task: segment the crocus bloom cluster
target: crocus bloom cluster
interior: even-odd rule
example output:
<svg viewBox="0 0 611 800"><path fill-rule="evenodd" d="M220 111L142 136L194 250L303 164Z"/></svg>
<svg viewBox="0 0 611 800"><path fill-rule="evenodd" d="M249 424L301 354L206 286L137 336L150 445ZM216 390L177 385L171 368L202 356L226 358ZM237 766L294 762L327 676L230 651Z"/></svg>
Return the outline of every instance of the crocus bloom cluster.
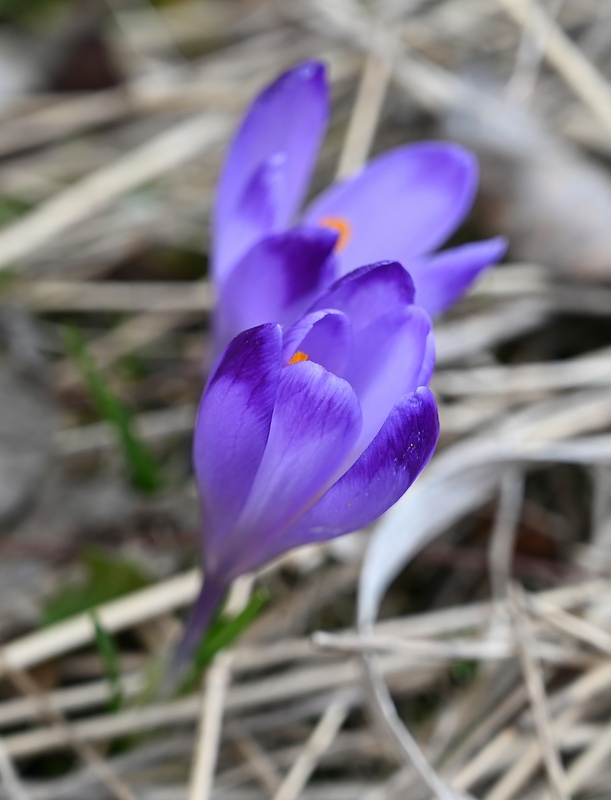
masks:
<svg viewBox="0 0 611 800"><path fill-rule="evenodd" d="M213 222L212 272L219 296L214 328L218 353L237 332L271 320L291 325L306 310L320 292L338 278L363 265L386 259L398 260L409 272L415 285L415 302L435 316L458 300L482 270L499 260L505 251L505 241L497 238L435 252L459 226L472 206L477 186L477 165L471 153L457 145L443 142L425 142L396 148L375 159L358 174L327 189L298 216L326 128L329 114L328 87L323 64L312 60L286 72L260 94L251 105L229 149L219 183Z"/></svg>
<svg viewBox="0 0 611 800"><path fill-rule="evenodd" d="M374 521L406 491L431 457L438 438L437 408L427 385L435 365L430 316L413 302L415 288L407 272L395 261L359 268L333 284L294 325L283 331L277 323L267 323L240 333L227 347L212 374L202 397L194 437L194 461L201 502L206 575L202 593L194 609L182 651L183 656L191 650L209 621L210 615L232 580L292 548L349 533Z"/></svg>

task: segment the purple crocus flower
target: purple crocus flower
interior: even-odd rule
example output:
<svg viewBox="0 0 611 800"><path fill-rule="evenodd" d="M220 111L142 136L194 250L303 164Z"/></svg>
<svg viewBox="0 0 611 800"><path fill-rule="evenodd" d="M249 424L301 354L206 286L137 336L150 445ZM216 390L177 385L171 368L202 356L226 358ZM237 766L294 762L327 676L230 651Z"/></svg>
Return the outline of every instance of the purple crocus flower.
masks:
<svg viewBox="0 0 611 800"><path fill-rule="evenodd" d="M205 580L178 657L182 663L205 629L215 607L233 579L255 569L294 547L347 534L374 521L403 495L430 459L437 441L439 426L435 401L427 386L435 363L430 317L425 310L412 304L415 289L407 272L395 261L358 269L333 284L301 319L284 332L279 324L267 323L242 332L232 340L217 363L202 397L194 437L194 462L201 503L205 565Z"/></svg>
<svg viewBox="0 0 611 800"><path fill-rule="evenodd" d="M213 221L212 269L219 300L214 324L218 351L239 331L270 320L291 324L333 280L362 265L385 259L395 259L407 269L415 283L415 302L435 316L459 299L480 272L501 258L506 248L504 239L496 238L435 252L462 222L473 204L477 185L477 165L473 154L458 145L445 142L425 142L398 147L375 159L353 177L329 187L298 216L326 128L329 114L328 86L323 63L310 60L284 73L254 100L232 142L219 181Z"/></svg>

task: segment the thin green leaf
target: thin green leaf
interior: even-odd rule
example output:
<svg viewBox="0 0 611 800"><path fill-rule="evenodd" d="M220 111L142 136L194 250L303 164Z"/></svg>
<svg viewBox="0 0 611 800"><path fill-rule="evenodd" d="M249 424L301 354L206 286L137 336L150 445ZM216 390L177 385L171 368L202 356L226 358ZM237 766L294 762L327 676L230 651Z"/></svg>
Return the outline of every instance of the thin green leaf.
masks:
<svg viewBox="0 0 611 800"><path fill-rule="evenodd" d="M219 651L228 647L254 622L267 602L268 597L266 591L259 590L253 594L250 601L241 613L229 619L219 616L211 627L209 632L200 645L194 657L188 675L180 686L179 694L185 694L194 689L205 669Z"/></svg>
<svg viewBox="0 0 611 800"><path fill-rule="evenodd" d="M159 465L150 450L135 434L131 415L118 399L101 373L97 369L81 335L75 328L66 326L61 332L67 349L77 365L88 387L100 416L112 425L116 433L123 452L133 486L143 492L153 492L161 488L163 481Z"/></svg>
<svg viewBox="0 0 611 800"><path fill-rule="evenodd" d="M464 660L452 662L450 669L450 673L453 680L460 686L467 686L473 681L477 674L478 668L478 664L476 661Z"/></svg>
<svg viewBox="0 0 611 800"><path fill-rule="evenodd" d="M150 585L151 579L142 568L126 559L118 558L98 548L91 547L80 555L86 571L86 578L78 582L62 586L58 592L47 601L42 616L42 625L50 625L70 617L90 610L101 604Z"/></svg>
<svg viewBox="0 0 611 800"><path fill-rule="evenodd" d="M106 673L107 678L111 686L111 697L109 701L109 709L112 711L118 711L124 706L124 699L120 679L120 673L119 654L117 646L114 639L102 625L95 611L92 611L90 615L95 629L95 643Z"/></svg>

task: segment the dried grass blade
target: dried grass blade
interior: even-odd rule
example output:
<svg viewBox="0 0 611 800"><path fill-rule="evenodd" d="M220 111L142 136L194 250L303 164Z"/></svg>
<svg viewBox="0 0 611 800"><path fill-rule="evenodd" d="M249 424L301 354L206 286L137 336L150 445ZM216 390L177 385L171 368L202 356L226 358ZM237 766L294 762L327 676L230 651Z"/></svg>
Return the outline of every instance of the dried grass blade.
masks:
<svg viewBox="0 0 611 800"><path fill-rule="evenodd" d="M305 746L272 800L297 800L317 765L319 758L329 748L344 722L348 713L349 708L339 701L330 705L313 731Z"/></svg>
<svg viewBox="0 0 611 800"><path fill-rule="evenodd" d="M152 180L197 156L218 142L227 131L230 118L221 114L206 113L193 118L189 118L119 159L108 167L101 168L78 183L62 191L0 232L0 270L26 257L70 227L84 221L120 196L148 181Z"/></svg>
<svg viewBox="0 0 611 800"><path fill-rule="evenodd" d="M519 657L533 712L535 724L552 793L554 800L569 800L566 777L552 732L551 721L548 709L545 688L540 666L536 662L533 652L535 641L524 613L520 590L514 584L509 595L509 601Z"/></svg>

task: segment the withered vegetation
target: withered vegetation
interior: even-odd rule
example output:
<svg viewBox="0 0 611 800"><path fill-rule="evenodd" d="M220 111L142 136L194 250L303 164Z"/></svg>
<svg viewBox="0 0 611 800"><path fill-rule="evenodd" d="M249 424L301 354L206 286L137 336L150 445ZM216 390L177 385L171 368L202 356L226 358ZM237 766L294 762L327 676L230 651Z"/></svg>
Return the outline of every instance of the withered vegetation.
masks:
<svg viewBox="0 0 611 800"><path fill-rule="evenodd" d="M128 799L155 800L377 800L473 797L495 800L609 798L611 781L611 18L607 0L142 0L45 3L0 3L0 254L2 357L0 368L0 632L0 798L8 800ZM291 555L255 578L236 583L226 613L240 613L258 586L269 592L264 610L234 645L218 654L195 688L175 699L162 699L151 690L153 669L176 639L200 581L197 504L190 468L189 441L206 358L211 291L206 275L209 215L219 163L230 133L253 94L283 68L311 56L328 62L334 95L333 120L314 183L317 190L391 145L424 138L454 138L475 150L481 162L481 188L475 209L456 242L503 234L511 241L507 262L492 271L438 325L438 368L433 386L441 407L442 439L434 462L406 498L372 531ZM163 477L163 489L146 493L133 487L119 442L65 345L64 326L76 326L105 384L131 413L129 422Z"/></svg>

